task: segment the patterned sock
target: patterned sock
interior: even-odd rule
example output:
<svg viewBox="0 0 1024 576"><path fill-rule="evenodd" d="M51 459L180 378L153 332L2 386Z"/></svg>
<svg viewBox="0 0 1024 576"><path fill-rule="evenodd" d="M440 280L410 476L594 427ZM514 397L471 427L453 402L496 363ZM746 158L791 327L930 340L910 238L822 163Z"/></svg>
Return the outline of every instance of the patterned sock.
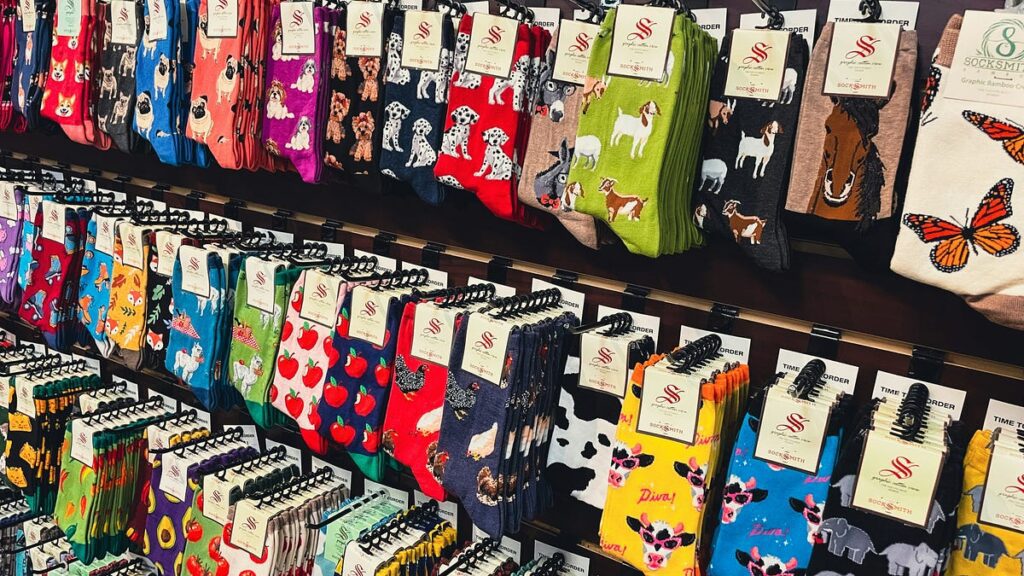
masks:
<svg viewBox="0 0 1024 576"><path fill-rule="evenodd" d="M61 25L59 15L54 17L54 44L51 54L49 77L40 110L41 114L59 124L69 138L78 143L87 145L91 143L87 137L86 122L91 93L89 80L91 61L92 36L94 25L91 2L84 1L80 3L81 12L77 35L66 36L55 33Z"/></svg>
<svg viewBox="0 0 1024 576"><path fill-rule="evenodd" d="M143 30L142 14L137 4L131 4L129 18L134 18L136 22L136 35L134 41L129 44L116 43L112 40L103 43L100 52L100 62L95 81L98 88L96 111L98 128L107 134L121 151L130 152L139 144L137 134L131 129L135 106L135 70L136 54ZM112 28L112 11L104 7L105 27Z"/></svg>
<svg viewBox="0 0 1024 576"><path fill-rule="evenodd" d="M114 262L111 274L111 285L105 332L106 336L114 345L113 353L123 359L128 366L138 367L141 361L143 340L146 329L146 303L145 298L148 272L145 263L149 261L149 250L148 233L122 220L117 227L114 243ZM137 256L128 255L126 263L126 249L137 255L141 252L141 260L136 261ZM132 247L141 241L142 245L137 251Z"/></svg>
<svg viewBox="0 0 1024 576"><path fill-rule="evenodd" d="M19 13L16 35L19 56L15 62L12 91L17 91L13 101L15 109L25 117L29 130L51 123L40 115L40 109L49 75L49 66L51 59L53 24L53 8L49 3L41 0L35 3L36 13L35 28L31 31L26 31L24 17Z"/></svg>
<svg viewBox="0 0 1024 576"><path fill-rule="evenodd" d="M12 186L11 193L14 205L14 219L0 217L0 269L0 301L8 305L14 305L18 293L17 272L21 247L21 232L24 220L23 209L24 203L21 189Z"/></svg>
<svg viewBox="0 0 1024 576"><path fill-rule="evenodd" d="M114 344L106 337L105 328L110 297L110 274L113 268L113 231L116 227L117 219L96 214L89 222L82 264L82 273L80 279L78 308L80 320L85 331L95 344L98 351L105 357L109 356ZM97 247L97 235L101 225L106 232L105 237L110 240L106 245Z"/></svg>

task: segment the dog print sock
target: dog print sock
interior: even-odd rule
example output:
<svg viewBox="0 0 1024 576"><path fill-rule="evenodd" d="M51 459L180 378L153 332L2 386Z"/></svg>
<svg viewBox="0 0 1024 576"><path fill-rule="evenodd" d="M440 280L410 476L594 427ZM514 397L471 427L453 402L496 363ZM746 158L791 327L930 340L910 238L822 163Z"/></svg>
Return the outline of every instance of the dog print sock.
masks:
<svg viewBox="0 0 1024 576"><path fill-rule="evenodd" d="M146 330L146 291L148 272L145 264L149 261L149 252L148 231L123 220L116 227L114 243L114 255L107 321L104 331L107 337L115 346L113 352L122 358L128 366L136 367L140 365L143 341Z"/></svg>
<svg viewBox="0 0 1024 576"><path fill-rule="evenodd" d="M327 440L319 434L316 420L318 416L317 406L323 395L326 371L332 360L334 330L343 320L340 309L347 293L347 284L343 281L339 285L332 323L328 325L302 316L306 278L311 270L303 270L292 288L282 330L273 382L269 391L269 397L273 406L296 422L304 440L311 449L320 454L326 453Z"/></svg>
<svg viewBox="0 0 1024 576"><path fill-rule="evenodd" d="M949 20L932 64L932 70L924 97L923 109L899 232L891 265L892 270L906 277L953 292L994 322L1015 328L1024 328L1024 300L1019 295L1024 279L1018 263L1024 255L1019 249L1021 232L1024 228L1011 203L1011 193L1024 185L1024 153L1014 145L1020 132L1020 108L1012 105L1000 105L951 99L946 94L949 73L963 17L956 15ZM975 170L964 170L964 158L986 169L982 178Z"/></svg>
<svg viewBox="0 0 1024 576"><path fill-rule="evenodd" d="M271 311L264 310L250 304L248 300L249 276L245 268L240 272L235 293L234 320L228 365L228 379L240 393L253 419L263 428L269 428L276 424L283 424L282 415L270 405L268 398L269 385L273 376L278 344L281 339L285 311L294 283L301 271L278 266L274 275L274 289Z"/></svg>
<svg viewBox="0 0 1024 576"><path fill-rule="evenodd" d="M978 518L990 464L992 432L988 430L980 430L975 432L969 444L964 462L963 479L963 493L957 510L955 540L957 544L951 551L950 562L945 573L951 576L1017 576L1024 570L1021 559L1024 555L1024 536L1019 532L980 522Z"/></svg>
<svg viewBox="0 0 1024 576"><path fill-rule="evenodd" d="M357 98L358 82L353 78L358 67L357 59L348 57L346 52L347 34L344 23L345 14L343 10L333 22L329 31L331 44L331 64L329 78L329 90L326 128L324 138L324 152L323 161L325 166L338 170L344 170L343 161L347 160L349 149L344 146L350 141L348 133L351 129L350 114L353 98Z"/></svg>
<svg viewBox="0 0 1024 576"><path fill-rule="evenodd" d="M537 82L538 94L525 156L522 179L517 187L519 200L528 206L545 210L555 216L578 241L591 248L598 248L597 222L592 216L574 211L579 192L579 187L566 188L566 180L571 164L576 161L574 156L576 133L582 100L583 87L552 78L557 41L555 37L551 42Z"/></svg>
<svg viewBox="0 0 1024 576"><path fill-rule="evenodd" d="M21 250L21 232L24 221L24 202L21 188L11 187L12 206L14 219L7 218L7 215L0 216L0 300L4 304L11 306L16 305L16 299L18 292L17 273Z"/></svg>
<svg viewBox="0 0 1024 576"><path fill-rule="evenodd" d="M447 110L447 92L452 70L453 53L455 45L455 31L450 18L442 18L441 49L437 71L401 67L405 14L400 12L396 15L387 43L385 75L384 121L380 165L381 173L407 183L422 200L432 205L440 205L445 197L445 186L435 180L433 170L441 142L441 130Z"/></svg>
<svg viewBox="0 0 1024 576"><path fill-rule="evenodd" d="M82 272L79 284L78 314L82 326L102 356L108 357L114 344L106 337L105 329L111 289L111 272L113 268L113 231L116 227L117 219L96 213L89 222L82 263ZM101 243L96 242L101 228L104 232Z"/></svg>
<svg viewBox="0 0 1024 576"><path fill-rule="evenodd" d="M80 2L81 13L76 35L61 35L57 33L61 26L59 13L54 16L54 43L51 53L49 77L41 108L41 114L61 126L68 137L78 143L87 145L92 144L87 137L85 125L87 110L90 103L91 90L90 75L92 38L94 23L91 12L92 2Z"/></svg>
<svg viewBox="0 0 1024 576"><path fill-rule="evenodd" d="M891 235L894 224L889 221L897 207L898 199L894 193L906 131L910 117L910 106L917 63L917 33L913 30L902 30L895 65L891 98L886 99L835 97L823 95L823 86L834 26L826 22L813 50L808 68L795 143L786 208L792 212L810 215L813 223L840 242L857 259L867 266L878 266L879 250L867 250L876 241L891 246Z"/></svg>
<svg viewBox="0 0 1024 576"><path fill-rule="evenodd" d="M131 152L138 144L138 136L131 128L135 105L135 70L136 54L143 30L142 11L136 3L124 8L131 12L126 17L135 20L136 37L129 43L120 43L113 40L103 42L100 53L100 63L94 80L97 87L97 101L96 105L97 127L109 136L115 145L123 152ZM114 13L110 9L101 5L105 17L104 21L107 28L112 30Z"/></svg>
<svg viewBox="0 0 1024 576"><path fill-rule="evenodd" d="M321 92L326 91L323 70L330 39L327 31L333 18L329 10L318 6L313 8L314 26L314 53L292 56L283 53L283 37L280 7L274 6L270 24L273 31L273 41L268 48L266 57L267 69L266 99L263 121L264 144L270 153L289 160L305 182L315 183L321 179L322 157L320 133Z"/></svg>
<svg viewBox="0 0 1024 576"><path fill-rule="evenodd" d="M26 32L24 17L19 14L16 27L16 35L18 46L18 57L15 62L11 88L13 97L14 109L25 117L28 128L33 129L51 122L41 116L40 109L49 75L49 66L51 59L53 24L53 8L48 2L38 1L35 6L36 12L35 30Z"/></svg>
<svg viewBox="0 0 1024 576"><path fill-rule="evenodd" d="M695 185L694 222L705 233L733 241L760 266L770 270L787 269L789 264L788 240L782 218L783 197L790 171L788 164L795 134L807 63L807 46L800 35L793 33L789 45L785 79L779 102L727 98L723 94L728 71L731 37L724 39L713 77L707 122L705 126L701 174Z"/></svg>

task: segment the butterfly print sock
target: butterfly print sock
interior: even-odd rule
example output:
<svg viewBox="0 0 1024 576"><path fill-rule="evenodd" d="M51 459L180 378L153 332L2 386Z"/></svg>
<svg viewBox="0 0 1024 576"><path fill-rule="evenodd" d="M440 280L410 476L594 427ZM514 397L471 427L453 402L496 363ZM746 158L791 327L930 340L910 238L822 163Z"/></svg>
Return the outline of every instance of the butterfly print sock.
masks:
<svg viewBox="0 0 1024 576"><path fill-rule="evenodd" d="M1012 120L1019 116L1019 107L954 100L945 96L946 83L941 80L948 77L962 20L958 15L950 18L932 64L933 71L919 130L899 234L891 264L892 270L914 280L939 287L957 294L992 321L1015 328L1024 328L1024 299L1018 295L1024 278L1017 263L1021 262L1020 233L1024 228L1011 203L1013 188L1024 186L1024 128ZM962 169L962 158L970 158L980 166L986 166L987 179Z"/></svg>

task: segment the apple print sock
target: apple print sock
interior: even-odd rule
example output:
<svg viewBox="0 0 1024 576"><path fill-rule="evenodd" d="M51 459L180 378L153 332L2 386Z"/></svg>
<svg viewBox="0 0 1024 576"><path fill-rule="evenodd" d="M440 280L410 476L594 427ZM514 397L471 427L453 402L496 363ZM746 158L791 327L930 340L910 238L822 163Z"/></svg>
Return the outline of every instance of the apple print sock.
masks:
<svg viewBox="0 0 1024 576"><path fill-rule="evenodd" d="M135 67L136 53L144 28L141 10L137 4L132 4L126 8L131 12L126 16L136 21L136 36L131 44L123 44L104 40L100 53L100 62L94 81L98 92L96 105L97 127L111 138L114 144L123 152L131 152L138 144L139 137L132 129L132 120L135 109ZM113 11L101 4L105 14L104 22L107 29L112 29L114 16Z"/></svg>
<svg viewBox="0 0 1024 576"><path fill-rule="evenodd" d="M760 266L772 270L788 269L789 253L788 240L782 218L782 198L789 173L788 162L795 134L807 62L807 46L800 35L793 33L791 37L786 64L789 77L779 101L770 105L750 99L729 99L723 95L728 69L731 35L724 39L712 81L709 121L705 124L701 176L696 182L694 218L699 228L707 233L733 241ZM749 143L751 138L770 140L773 150L765 165L756 156L745 159L738 170L734 167L740 143Z"/></svg>
<svg viewBox="0 0 1024 576"><path fill-rule="evenodd" d="M327 386L342 385L347 391L347 399L338 407L331 405L337 401L328 402L326 394L321 398L318 408L320 436L333 438L337 433L337 426L349 426L356 431L355 438L343 444L363 474L375 481L379 481L383 474L383 461L380 452L381 430L389 394L400 320L407 297L393 297L389 299L383 345L379 346L348 334L349 321L342 321L333 339L333 365L327 368ZM348 292L340 314L343 319L350 319L352 312L352 293ZM346 429L342 440L349 440Z"/></svg>
<svg viewBox="0 0 1024 576"><path fill-rule="evenodd" d="M111 227L116 226L116 219L104 217L98 214L89 221L82 263L82 272L79 283L78 306L79 319L84 329L91 338L101 355L108 357L114 344L106 337L105 329L111 289L110 282L110 273L114 264L112 244L97 248L97 231L100 223L108 230L108 234L112 233Z"/></svg>
<svg viewBox="0 0 1024 576"><path fill-rule="evenodd" d="M269 384L273 375L278 343L282 340L283 316L294 284L300 273L299 269L278 268L274 280L273 312L269 313L250 305L247 300L248 292L248 278L244 269L239 274L235 294L234 323L232 327L232 338L230 347L228 379L240 392L253 419L263 428L269 428L276 424L283 424L282 415L271 407L268 401Z"/></svg>
<svg viewBox="0 0 1024 576"><path fill-rule="evenodd" d="M24 205L21 188L13 187L11 194L14 200L14 219L0 217L0 301L8 305L14 305L18 291L17 272L21 247L21 232L24 220Z"/></svg>
<svg viewBox="0 0 1024 576"><path fill-rule="evenodd" d="M274 42L269 46L266 62L267 69L266 100L263 119L263 137L265 146L270 153L289 160L305 182L315 183L321 179L322 163L320 129L326 86L324 82L327 51L330 45L330 37L327 30L333 18L331 11L319 6L313 8L314 24L314 54L288 55L282 54L282 40L280 7L275 5L271 17L271 27L274 32Z"/></svg>
<svg viewBox="0 0 1024 576"><path fill-rule="evenodd" d="M414 335L416 307L421 304L410 302L405 305L398 334L394 376L383 427L382 445L396 460L410 469L422 492L433 499L445 500L445 493L440 481L446 460L438 457L438 445L448 371L448 366L420 359L410 353ZM452 312L452 317L456 322L460 321Z"/></svg>
<svg viewBox="0 0 1024 576"><path fill-rule="evenodd" d="M304 440L311 449L323 455L327 447L326 439L318 433L317 406L323 394L325 374L332 361L332 337L335 325L325 325L303 318L300 314L304 297L304 282L308 271L303 270L297 279L292 289L282 330L273 382L269 394L273 406L296 422ZM347 284L341 281L338 292L338 311L332 316L341 322L340 309L347 290Z"/></svg>
<svg viewBox="0 0 1024 576"><path fill-rule="evenodd" d="M770 464L753 456L757 440L757 429L762 410L763 394L754 394L733 448L727 475L730 486L734 480L746 486L752 478L756 483L756 489L764 491L765 499L752 502L727 522L719 522L712 545L708 574L712 576L749 576L748 566L737 561L737 550L747 554L755 545L761 555L769 555L790 563L793 557L795 569L806 569L824 509L830 480L837 456L847 415L852 411L852 399L844 398L831 414L829 429L824 441L817 473L813 475L793 469ZM712 507L711 513L719 512Z"/></svg>
<svg viewBox="0 0 1024 576"><path fill-rule="evenodd" d="M385 81L384 112L389 125L392 117L399 119L397 131L388 131L382 143L380 165L381 173L407 183L422 200L432 205L439 205L445 198L445 186L435 180L433 170L441 143L442 127L447 110L447 92L452 70L452 61L455 44L455 31L450 18L442 18L441 47L438 71L401 67L405 14L398 11L389 37ZM408 111L403 119L403 109Z"/></svg>

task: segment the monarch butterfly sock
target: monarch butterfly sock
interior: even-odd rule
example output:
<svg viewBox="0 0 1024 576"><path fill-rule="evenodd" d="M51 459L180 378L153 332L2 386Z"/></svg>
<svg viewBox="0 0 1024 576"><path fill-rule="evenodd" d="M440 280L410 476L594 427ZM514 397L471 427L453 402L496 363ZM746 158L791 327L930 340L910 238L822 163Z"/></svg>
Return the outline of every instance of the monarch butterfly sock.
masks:
<svg viewBox="0 0 1024 576"><path fill-rule="evenodd" d="M891 265L893 271L915 280L951 291L994 322L1019 329L1024 327L1024 298L1018 296L1024 277L1018 264L1024 256L1019 249L1020 234L1024 227L1018 215L1012 214L1011 195L1014 188L1024 186L1024 129L1010 120L1019 118L1019 107L957 100L946 97L949 72L963 17L956 15L949 20L932 64L904 206L904 212ZM973 172L957 170L957 162L968 157L987 168L983 179ZM964 227L971 227L971 239L966 238Z"/></svg>

